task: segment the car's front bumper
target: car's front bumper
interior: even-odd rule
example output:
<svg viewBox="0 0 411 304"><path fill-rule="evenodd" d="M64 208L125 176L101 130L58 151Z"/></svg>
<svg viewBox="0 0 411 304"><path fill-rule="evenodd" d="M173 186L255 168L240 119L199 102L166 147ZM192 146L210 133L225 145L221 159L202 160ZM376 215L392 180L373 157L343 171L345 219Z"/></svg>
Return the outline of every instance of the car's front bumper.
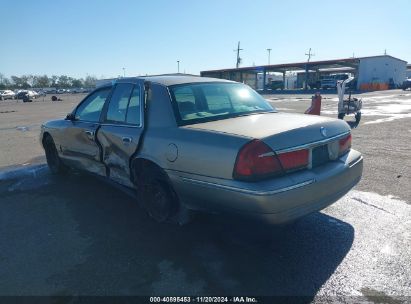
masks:
<svg viewBox="0 0 411 304"><path fill-rule="evenodd" d="M353 150L338 160L310 170L301 171L282 177L254 183L218 179L172 171L168 172L174 187L182 202L187 208L212 212L225 212L241 214L252 217L256 217L272 223L283 223L288 222L308 214L322 209L336 201L348 192L361 178L363 167L363 158L359 152Z"/></svg>

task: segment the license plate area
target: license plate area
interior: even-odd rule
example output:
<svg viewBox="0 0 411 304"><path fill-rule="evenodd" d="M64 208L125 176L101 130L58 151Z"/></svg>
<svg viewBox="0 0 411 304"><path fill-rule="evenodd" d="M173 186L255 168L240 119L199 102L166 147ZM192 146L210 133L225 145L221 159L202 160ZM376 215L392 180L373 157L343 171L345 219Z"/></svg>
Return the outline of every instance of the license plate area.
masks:
<svg viewBox="0 0 411 304"><path fill-rule="evenodd" d="M323 146L319 146L312 149L312 157L311 161L312 168L314 168L324 164L330 161L328 147L327 145L321 145Z"/></svg>

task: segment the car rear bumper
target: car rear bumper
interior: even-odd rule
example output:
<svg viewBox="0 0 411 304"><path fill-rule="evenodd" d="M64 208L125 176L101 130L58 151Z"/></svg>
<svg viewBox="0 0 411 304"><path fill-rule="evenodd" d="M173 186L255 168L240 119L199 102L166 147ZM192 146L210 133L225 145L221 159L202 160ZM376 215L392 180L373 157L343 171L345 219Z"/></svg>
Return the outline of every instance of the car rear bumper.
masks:
<svg viewBox="0 0 411 304"><path fill-rule="evenodd" d="M359 152L352 150L337 161L331 162L314 169L298 172L282 177L256 183L251 183L195 176L179 172L168 172L176 191L184 205L189 208L211 212L224 212L240 214L277 224L289 222L310 213L321 210L339 199L358 183L362 176L363 164L363 158Z"/></svg>

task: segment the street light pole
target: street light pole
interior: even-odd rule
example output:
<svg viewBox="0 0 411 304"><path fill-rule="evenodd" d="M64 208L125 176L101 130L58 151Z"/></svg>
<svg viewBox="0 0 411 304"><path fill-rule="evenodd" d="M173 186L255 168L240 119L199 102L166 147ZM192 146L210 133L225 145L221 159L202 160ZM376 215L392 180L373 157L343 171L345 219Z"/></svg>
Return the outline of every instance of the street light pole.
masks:
<svg viewBox="0 0 411 304"><path fill-rule="evenodd" d="M268 54L268 65L270 65L270 54L272 49L271 48L267 48Z"/></svg>
<svg viewBox="0 0 411 304"><path fill-rule="evenodd" d="M123 68L123 77L125 77L125 68L123 66L122 70Z"/></svg>
<svg viewBox="0 0 411 304"><path fill-rule="evenodd" d="M178 74L179 72L179 66L180 62L181 61L177 60Z"/></svg>

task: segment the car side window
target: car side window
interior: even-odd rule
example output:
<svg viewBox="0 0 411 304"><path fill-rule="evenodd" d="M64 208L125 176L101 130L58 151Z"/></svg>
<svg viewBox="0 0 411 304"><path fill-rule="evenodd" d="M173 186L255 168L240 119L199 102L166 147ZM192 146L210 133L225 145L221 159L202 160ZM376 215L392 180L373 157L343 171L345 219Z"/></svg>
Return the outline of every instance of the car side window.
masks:
<svg viewBox="0 0 411 304"><path fill-rule="evenodd" d="M140 115L141 115L140 88L139 86L135 86L131 95L129 103L126 117L126 121L128 124L139 125L140 125L141 121L140 119L141 119Z"/></svg>
<svg viewBox="0 0 411 304"><path fill-rule="evenodd" d="M133 84L125 83L121 83L116 85L109 103L106 117L106 121L111 122L117 122L122 123L126 122L127 109L133 88Z"/></svg>
<svg viewBox="0 0 411 304"><path fill-rule="evenodd" d="M80 104L76 110L75 116L76 120L80 120L94 122L98 122L100 119L100 117L104 104L111 89L110 87L103 89L99 90L93 93L89 96Z"/></svg>

